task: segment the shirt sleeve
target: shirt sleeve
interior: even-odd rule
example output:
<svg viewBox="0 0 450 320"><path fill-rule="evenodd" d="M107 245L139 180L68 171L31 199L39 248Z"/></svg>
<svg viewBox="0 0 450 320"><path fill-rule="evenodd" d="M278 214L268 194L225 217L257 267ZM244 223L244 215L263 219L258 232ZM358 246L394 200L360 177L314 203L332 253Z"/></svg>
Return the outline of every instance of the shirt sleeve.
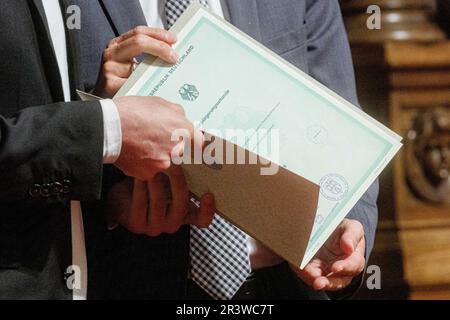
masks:
<svg viewBox="0 0 450 320"><path fill-rule="evenodd" d="M109 100L103 100L100 102L103 115L104 129L103 154L103 164L114 164L120 156L122 144L122 135L120 117L117 108L115 104L112 100L108 99Z"/></svg>

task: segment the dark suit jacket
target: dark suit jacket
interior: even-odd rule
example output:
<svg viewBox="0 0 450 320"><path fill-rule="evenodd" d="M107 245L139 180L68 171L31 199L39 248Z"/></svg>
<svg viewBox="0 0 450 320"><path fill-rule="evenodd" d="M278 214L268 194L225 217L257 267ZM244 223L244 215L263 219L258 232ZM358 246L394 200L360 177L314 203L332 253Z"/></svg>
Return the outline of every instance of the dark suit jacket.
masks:
<svg viewBox="0 0 450 320"><path fill-rule="evenodd" d="M0 184L0 298L70 298L71 294L64 285L63 272L70 263L70 224L68 206L70 199L86 200L83 205L89 268L89 298L183 299L186 294L189 257L189 229L185 228L175 235L150 238L132 235L121 229L106 233L101 201L95 201L101 197L102 168L101 164L103 135L101 112L97 103L54 103L62 100L62 92L54 55L50 45L41 6L35 6L38 0L10 0L0 2L0 57L3 64L0 80L0 169L2 180ZM232 22L241 29L352 102L357 103L350 53L338 6L337 0L227 0ZM145 22L138 0L71 0L82 8L81 30L68 31L70 50L72 88L88 90L93 88L100 65L102 51L113 37ZM377 216L377 185L374 185L352 211L349 216L362 222L366 232L368 256L373 245ZM103 180L104 190L114 181L111 167L107 167ZM296 298L310 297L309 291L305 289L305 294ZM286 275L280 275L279 279L292 279Z"/></svg>
<svg viewBox="0 0 450 320"><path fill-rule="evenodd" d="M185 263L174 264L187 251L179 243L187 244L186 233L151 240L149 244L145 239L141 242L128 234L124 240L116 233L107 233L100 199L118 175L112 167L102 166L103 146L103 124L101 108L98 102L88 103L78 102L64 103L61 80L41 0L9 0L0 2L0 60L2 64L0 76L0 211L0 299L72 299L72 292L67 289L65 272L72 262L70 223L70 200L82 200L89 260L90 295L105 298L109 288L103 284L115 281L107 271L111 267L119 276L118 281L128 282L130 268L115 266L125 251L126 257L145 256L146 262L158 256L163 262L168 261L175 269L166 268L167 276L157 279L168 286L167 292L173 292L181 286L175 276L185 269ZM64 0L63 13L67 6L74 4L81 7L81 30L66 30L67 37L72 98L77 99L74 89L91 90L95 84L100 66L102 52L112 38L138 25L146 24L138 1L98 0ZM154 255L144 255L148 249L154 249ZM139 270L146 270L143 264L138 266ZM144 282L140 280L135 282L137 287ZM154 277L159 275L147 268ZM119 240L111 243L118 236ZM181 250L173 250L172 246Z"/></svg>
<svg viewBox="0 0 450 320"><path fill-rule="evenodd" d="M339 7L337 0L228 0L231 22L242 30L353 103L358 105L351 55ZM106 234L96 231L96 227L102 224L100 218L97 224L87 225L90 263L89 288L89 298L182 299L186 297L187 279L189 256L189 229L185 228L175 235L167 235L153 239L146 237L132 235L121 229ZM95 9L100 3L111 25L101 17L96 17L91 13L83 17L84 30L81 36L81 73L88 89L94 85L102 51L112 36L128 31L133 25L145 23L138 1L102 0L104 1L89 1L90 9ZM377 221L377 209L378 183L375 183L351 211L348 217L360 221L363 225L366 233L367 249L367 259L372 249ZM289 290L297 295L281 295L284 290L279 290L280 298L326 298L326 294L317 294L299 282L300 290ZM280 274L277 281L280 288L289 286L292 279L291 275ZM340 299L354 292L359 284L358 283L335 296ZM289 269L279 268L285 272Z"/></svg>
<svg viewBox="0 0 450 320"><path fill-rule="evenodd" d="M100 198L102 177L103 131L102 113L99 103L64 103L60 77L53 49L50 42L42 4L37 0L8 0L0 2L0 59L1 63L0 82L0 272L0 299L62 299L71 298L71 293L65 284L64 272L71 263L71 249L69 200L92 200ZM70 63L73 87L82 87L75 82L76 64Z"/></svg>

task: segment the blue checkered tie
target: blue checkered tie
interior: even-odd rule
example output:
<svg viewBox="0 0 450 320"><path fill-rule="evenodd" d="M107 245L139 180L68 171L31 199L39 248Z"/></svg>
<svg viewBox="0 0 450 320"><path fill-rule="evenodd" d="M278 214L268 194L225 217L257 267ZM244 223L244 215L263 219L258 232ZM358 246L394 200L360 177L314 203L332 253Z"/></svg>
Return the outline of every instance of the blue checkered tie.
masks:
<svg viewBox="0 0 450 320"><path fill-rule="evenodd" d="M250 274L251 270L250 262L247 245L247 235L220 217L216 215L211 226L207 229L191 228L190 250L191 266L190 271L191 279L214 299L229 300L234 296ZM167 22L169 28L173 25L194 0L167 0L165 6ZM208 7L208 4L206 0L199 1L203 6Z"/></svg>
<svg viewBox="0 0 450 320"><path fill-rule="evenodd" d="M191 4L195 2L198 2L206 8L208 8L208 4L207 0L167 0L166 2L165 9L168 28L170 28L178 19Z"/></svg>
<svg viewBox="0 0 450 320"><path fill-rule="evenodd" d="M247 241L247 236L241 231L220 217L216 215L211 226L207 229L191 228L190 252L191 262L191 279L195 282L212 297L216 299L227 300L231 299L241 287L251 272L250 262L248 254Z"/></svg>

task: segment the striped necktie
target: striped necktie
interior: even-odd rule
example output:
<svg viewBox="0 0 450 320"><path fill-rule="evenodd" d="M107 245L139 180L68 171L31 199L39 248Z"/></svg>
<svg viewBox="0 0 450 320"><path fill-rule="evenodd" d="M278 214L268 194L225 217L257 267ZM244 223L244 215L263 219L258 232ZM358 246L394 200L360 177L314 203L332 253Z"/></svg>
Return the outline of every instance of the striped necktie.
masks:
<svg viewBox="0 0 450 320"><path fill-rule="evenodd" d="M213 298L223 300L229 300L236 294L251 272L250 262L247 244L247 235L220 217L216 215L211 226L207 229L191 228L190 247L190 273L191 279ZM194 0L167 0L165 7L167 22L169 28L173 25ZM206 0L198 1L208 9L208 4Z"/></svg>

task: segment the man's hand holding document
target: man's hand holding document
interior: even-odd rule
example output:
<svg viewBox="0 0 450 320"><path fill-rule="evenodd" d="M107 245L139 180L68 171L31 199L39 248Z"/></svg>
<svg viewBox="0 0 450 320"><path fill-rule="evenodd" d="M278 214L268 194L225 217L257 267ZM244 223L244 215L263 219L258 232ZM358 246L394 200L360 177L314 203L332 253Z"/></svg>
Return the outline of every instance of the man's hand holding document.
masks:
<svg viewBox="0 0 450 320"><path fill-rule="evenodd" d="M189 119L205 132L207 146L202 150L187 147L183 154L179 150L173 154L173 161L183 165L191 192L199 196L209 191L215 195L217 208L221 215L248 234L261 242L291 264L304 268L396 154L401 147L401 138L348 102L229 24L197 5L192 5L171 30L179 36L174 48L180 55L177 64L171 65L150 56L137 68L117 96L157 96L183 106ZM184 132L174 132L173 139L186 139Z"/></svg>

